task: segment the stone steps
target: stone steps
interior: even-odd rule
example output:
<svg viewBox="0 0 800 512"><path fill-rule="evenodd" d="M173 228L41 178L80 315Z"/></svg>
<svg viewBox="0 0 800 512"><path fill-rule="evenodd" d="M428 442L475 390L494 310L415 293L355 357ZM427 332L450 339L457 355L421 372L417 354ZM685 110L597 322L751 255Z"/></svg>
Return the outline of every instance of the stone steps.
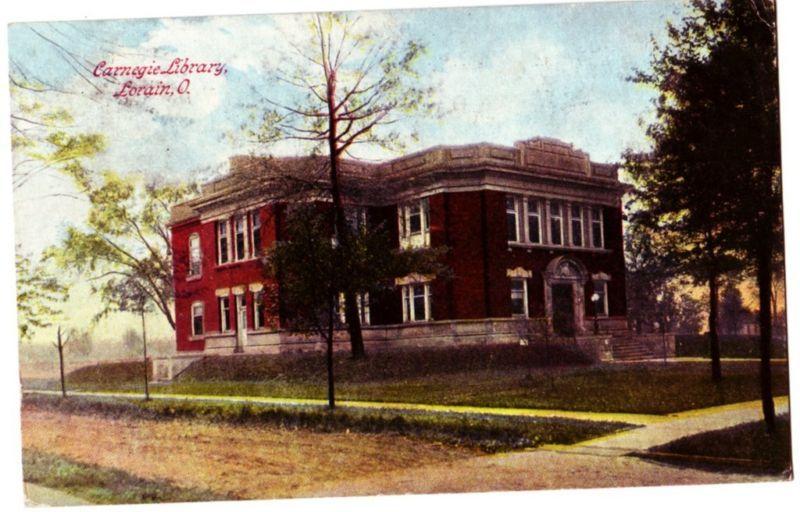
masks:
<svg viewBox="0 0 800 512"><path fill-rule="evenodd" d="M650 349L632 338L628 335L623 337L612 337L612 353L614 360L620 360L624 361L650 359L655 356Z"/></svg>

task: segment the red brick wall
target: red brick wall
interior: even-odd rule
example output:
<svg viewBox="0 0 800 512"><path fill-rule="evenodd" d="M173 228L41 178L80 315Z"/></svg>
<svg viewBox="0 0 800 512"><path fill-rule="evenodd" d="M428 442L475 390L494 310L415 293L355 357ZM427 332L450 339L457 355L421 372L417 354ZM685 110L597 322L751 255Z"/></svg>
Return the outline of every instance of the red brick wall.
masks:
<svg viewBox="0 0 800 512"><path fill-rule="evenodd" d="M172 226L173 262L174 274L176 330L177 349L180 351L203 350L205 342L201 339L191 340L191 305L195 302L204 302L204 332L219 331L220 323L218 303L215 290L219 288L247 285L256 282L269 283L273 281L266 277L262 263L257 259L253 259L217 266L216 222L202 222L195 220ZM276 213L272 207L265 207L259 210L261 222L262 249L270 246L276 239L278 224ZM199 233L201 242L202 258L202 268L200 278L187 280L189 255L188 251L189 237L194 233ZM253 327L253 306L252 293L248 290L245 295L248 312L247 319L249 329ZM236 326L235 301L231 294L231 326ZM268 312L273 308L268 307Z"/></svg>

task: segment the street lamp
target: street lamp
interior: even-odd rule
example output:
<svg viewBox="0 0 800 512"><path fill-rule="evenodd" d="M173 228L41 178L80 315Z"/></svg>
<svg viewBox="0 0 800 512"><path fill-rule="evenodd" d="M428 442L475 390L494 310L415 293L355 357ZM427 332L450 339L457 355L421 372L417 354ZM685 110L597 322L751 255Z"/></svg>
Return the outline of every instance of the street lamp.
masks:
<svg viewBox="0 0 800 512"><path fill-rule="evenodd" d="M596 336L599 332L598 313L598 308L600 296L597 292L594 292L591 297L591 300L593 304L594 312L594 333Z"/></svg>
<svg viewBox="0 0 800 512"><path fill-rule="evenodd" d="M663 303L664 297L663 291L656 296L656 300L659 306L660 319L661 319L660 325L662 337L663 363L665 366L667 363L667 355L666 332L666 315L664 305Z"/></svg>

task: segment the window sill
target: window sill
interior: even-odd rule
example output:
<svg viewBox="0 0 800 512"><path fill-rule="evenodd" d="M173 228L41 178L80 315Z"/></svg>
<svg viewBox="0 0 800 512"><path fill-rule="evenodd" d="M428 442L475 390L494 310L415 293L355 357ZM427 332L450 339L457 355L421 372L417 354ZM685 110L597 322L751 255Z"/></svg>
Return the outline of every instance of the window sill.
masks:
<svg viewBox="0 0 800 512"><path fill-rule="evenodd" d="M611 253L612 251L606 248L602 248L579 246L545 244L536 244L521 242L516 242L508 241L507 243L509 248L530 249L557 250L582 251L588 252Z"/></svg>
<svg viewBox="0 0 800 512"><path fill-rule="evenodd" d="M218 263L216 266L217 269L222 269L232 267L250 262L257 261L261 258L258 257L250 257L245 259L226 262L227 263Z"/></svg>
<svg viewBox="0 0 800 512"><path fill-rule="evenodd" d="M196 274L198 275L193 275L187 276L185 280L188 282L195 281L202 279L202 274Z"/></svg>

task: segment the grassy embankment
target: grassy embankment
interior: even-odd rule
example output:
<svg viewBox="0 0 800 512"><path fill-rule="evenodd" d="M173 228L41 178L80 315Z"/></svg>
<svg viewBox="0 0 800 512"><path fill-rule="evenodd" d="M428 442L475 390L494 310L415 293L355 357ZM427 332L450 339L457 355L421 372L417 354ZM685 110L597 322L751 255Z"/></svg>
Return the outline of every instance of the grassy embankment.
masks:
<svg viewBox="0 0 800 512"><path fill-rule="evenodd" d="M120 470L82 463L68 458L35 450L23 449L23 479L28 482L59 490L93 503L102 504L156 503L223 500L231 498L203 490L181 488L159 479L144 479Z"/></svg>
<svg viewBox="0 0 800 512"><path fill-rule="evenodd" d="M545 408L571 410L660 414L759 399L758 368L756 362L723 362L723 382L711 383L709 364L693 362L663 364L657 363L590 365L582 356L566 347L552 347L546 356L539 347L499 346L479 346L438 349L373 352L364 360L353 360L345 353L337 353L335 365L337 399L342 400L361 400L497 407ZM231 357L207 357L193 364L172 383L152 387L155 392L186 394L285 397L294 398L326 398L324 357L319 353L274 356L250 355ZM74 389L139 391L141 387L141 367L136 368L96 367L71 373L67 385ZM783 363L774 365L774 391L776 395L788 394L788 368Z"/></svg>
<svg viewBox="0 0 800 512"><path fill-rule="evenodd" d="M397 434L450 445L476 448L487 453L536 447L542 444L572 444L628 428L626 423L585 421L555 418L540 418L434 413L341 409L330 410L322 406L288 407L262 406L253 404L204 401L163 400L151 401L80 397L61 398L50 396L27 395L24 399L24 406L75 415L86 414L115 418L122 417L153 420L192 419L204 421L273 426L289 429L299 428L319 432L357 432L375 434Z"/></svg>

